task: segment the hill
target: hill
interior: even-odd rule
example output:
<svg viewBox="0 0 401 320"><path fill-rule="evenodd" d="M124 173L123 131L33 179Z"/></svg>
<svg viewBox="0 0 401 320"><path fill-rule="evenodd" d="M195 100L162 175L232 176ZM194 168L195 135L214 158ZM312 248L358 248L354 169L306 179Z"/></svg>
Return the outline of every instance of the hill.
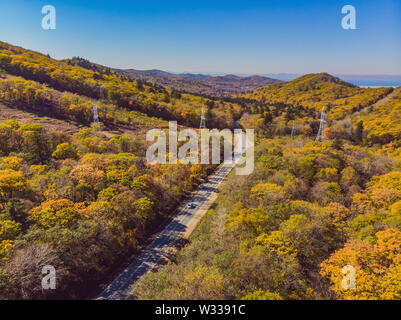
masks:
<svg viewBox="0 0 401 320"><path fill-rule="evenodd" d="M122 265L138 251L170 217L179 203L214 169L213 165L179 165L175 166L149 165L146 159L147 142L144 137L149 129L169 127L163 117L181 117L179 121L196 124L196 114L204 103L215 104L210 112L213 117L221 115L221 125L232 120L232 114L218 110L234 104L186 94L179 95L167 89L137 82L95 65L87 65L88 69L55 60L39 53L0 43L0 100L0 299L26 299L85 298L91 295L116 267ZM57 269L57 290L43 290L38 281L44 261ZM94 103L97 105L101 123L92 124ZM169 103L160 101L161 95L170 99ZM102 97L98 85L104 88ZM150 117L153 113L159 117Z"/></svg>
<svg viewBox="0 0 401 320"><path fill-rule="evenodd" d="M400 145L401 133L401 87L398 87L386 98L371 106L361 111L356 118L357 121L362 121L366 136L367 141L372 144L376 143L383 145L393 141L395 142L388 146L391 151L399 154L398 149Z"/></svg>
<svg viewBox="0 0 401 320"><path fill-rule="evenodd" d="M271 86L256 100L243 100L247 107L262 114L248 114L240 120L245 127L258 127L255 151L255 169L251 175L239 177L231 174L221 188L216 202L194 232L186 245L170 262L147 274L134 285L132 295L138 299L146 299L287 300L334 300L400 300L401 262L401 120L401 87L393 89L363 90L327 74L315 74L304 76L289 83ZM318 110L321 101L330 103L329 118L326 122L325 142L314 141ZM344 266L356 272L356 286L351 290L344 290ZM353 106L364 98L366 102L361 110L355 110ZM297 119L293 134L291 129L292 119ZM347 103L339 104L343 99L348 99ZM271 102L262 102L264 97ZM344 118L339 111L345 111Z"/></svg>
<svg viewBox="0 0 401 320"><path fill-rule="evenodd" d="M67 91L91 98L106 100L119 108L139 111L151 116L156 116L168 120L176 120L182 124L195 127L199 125L201 110L203 106L208 105L208 125L212 127L229 128L233 126L233 120L240 114L240 107L236 104L219 99L211 99L197 95L182 93L157 85L148 84L138 80L133 80L110 69L89 62L79 58L75 64L68 61L59 61L42 54L5 43L0 41L0 68L12 75L20 76L27 80L32 80L60 91Z"/></svg>
<svg viewBox="0 0 401 320"><path fill-rule="evenodd" d="M344 118L347 114L351 114L373 104L389 93L393 89L389 88L379 88L375 89L365 88L360 88L331 75L326 73L320 73L316 74L308 74L297 78L291 81L262 87L245 94L238 96L247 99L253 99L264 104L287 104L296 107L301 105L306 108L310 108L319 111L326 106L330 111L330 117L334 119L339 119Z"/></svg>
<svg viewBox="0 0 401 320"><path fill-rule="evenodd" d="M241 77L234 75L212 76L197 74L191 74L187 73L183 74L175 74L157 70L147 70L143 71L139 70L130 69L128 70L116 70L121 74L126 75L134 79L140 79L153 84L158 84L182 91L213 96L228 96L235 94L242 93L261 86L282 82L276 79L260 76Z"/></svg>
<svg viewBox="0 0 401 320"><path fill-rule="evenodd" d="M267 85L232 98L217 99L186 93L138 80L81 58L59 61L42 54L0 42L0 299L45 299L88 298L113 273L149 242L182 201L214 168L209 165L148 165L145 154L148 144L142 137L149 128L166 128L168 119L176 119L185 124L197 126L201 106L208 105L208 123L225 126L246 110L241 122L243 126L256 129L254 172L247 176L231 176L221 186L218 199L174 261L147 275L138 282L132 293L141 299L399 299L401 278L401 172L401 88L362 89L326 73L309 74L285 83ZM39 266L45 263L57 268L57 290L43 290L37 280L42 278ZM343 265L352 265L358 271L356 290L342 290L341 285ZM324 142L313 141L319 126L318 115L323 105L328 109ZM98 105L101 123L91 126L94 102ZM231 75L213 78L216 83L242 81ZM149 70L150 75L168 78L170 74L157 70ZM205 76L186 74L181 78L205 81Z"/></svg>

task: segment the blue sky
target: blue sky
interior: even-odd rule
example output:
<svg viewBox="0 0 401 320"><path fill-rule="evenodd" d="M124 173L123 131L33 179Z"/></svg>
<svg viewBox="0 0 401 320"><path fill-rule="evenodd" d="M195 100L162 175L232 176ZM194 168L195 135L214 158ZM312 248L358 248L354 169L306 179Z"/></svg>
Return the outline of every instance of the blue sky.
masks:
<svg viewBox="0 0 401 320"><path fill-rule="evenodd" d="M58 59L79 56L101 64L117 68L160 69L176 72L208 72L264 74L269 73L294 73L327 72L335 74L401 74L401 0L348 0L344 1L286 0L265 1L255 0L217 0L187 1L165 0L98 1L75 0L64 1L52 0L41 1L29 0L0 0L0 40L48 54ZM57 9L57 30L45 30L41 29L41 7L49 3ZM341 26L341 7L347 3L356 7L357 30L344 30Z"/></svg>

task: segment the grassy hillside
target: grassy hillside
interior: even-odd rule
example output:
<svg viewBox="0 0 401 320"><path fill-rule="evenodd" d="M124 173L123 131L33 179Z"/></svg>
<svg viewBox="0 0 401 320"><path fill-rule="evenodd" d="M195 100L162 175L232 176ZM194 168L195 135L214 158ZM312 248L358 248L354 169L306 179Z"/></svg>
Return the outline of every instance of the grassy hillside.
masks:
<svg viewBox="0 0 401 320"><path fill-rule="evenodd" d="M330 112L330 118L335 119L340 119L348 115L374 103L387 94L393 89L389 88L367 89L357 87L341 80L326 73L321 73L317 74L311 74L305 75L288 82L270 85L257 89L252 92L239 96L243 98L254 99L263 104L285 104L294 106L296 108L301 106L315 110L320 112L323 107L327 107Z"/></svg>
<svg viewBox="0 0 401 320"><path fill-rule="evenodd" d="M208 126L224 128L233 126L233 119L239 115L240 109L238 105L220 100L213 101L204 97L181 93L158 86L151 85L132 80L128 77L117 74L109 69L89 63L84 67L69 64L68 61L59 61L42 54L0 42L0 68L11 74L15 75L47 85L59 91L66 91L97 99L105 99L118 107L143 112L151 116L156 116L167 120L174 119L185 125L198 127L202 106L208 106ZM103 92L99 91L102 86Z"/></svg>
<svg viewBox="0 0 401 320"><path fill-rule="evenodd" d="M385 144L395 140L399 141L401 138L401 88L397 88L389 97L383 101L364 110L360 114L360 120L363 121L364 128L366 131L366 139L371 143Z"/></svg>
<svg viewBox="0 0 401 320"><path fill-rule="evenodd" d="M93 106L97 104L100 120L109 127L115 124L120 125L125 125L135 129L143 128L166 127L167 123L156 117L150 117L140 112L123 108L119 108L115 105L109 103L105 100L96 100L68 92L62 92L51 88L47 85L35 81L27 80L21 77L5 75L0 81L0 101L13 108L31 111L43 116L65 119L81 124L90 124L93 120Z"/></svg>

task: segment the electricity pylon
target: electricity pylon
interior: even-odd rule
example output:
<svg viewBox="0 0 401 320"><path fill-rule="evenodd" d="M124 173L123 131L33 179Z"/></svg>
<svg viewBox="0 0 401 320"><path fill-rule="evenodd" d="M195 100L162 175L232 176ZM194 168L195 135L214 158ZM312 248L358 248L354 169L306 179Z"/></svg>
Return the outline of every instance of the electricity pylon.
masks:
<svg viewBox="0 0 401 320"><path fill-rule="evenodd" d="M98 106L95 104L93 107L93 123L97 123L99 122L98 111Z"/></svg>
<svg viewBox="0 0 401 320"><path fill-rule="evenodd" d="M323 135L325 120L326 113L325 112L325 107L323 107L320 118L320 124L318 133L316 139L316 141L321 142L323 142L324 138Z"/></svg>
<svg viewBox="0 0 401 320"><path fill-rule="evenodd" d="M96 101L93 107L93 123L98 123L99 121L98 111L98 107L96 103ZM103 90L102 86L100 86L100 99L102 100L104 99Z"/></svg>
<svg viewBox="0 0 401 320"><path fill-rule="evenodd" d="M293 120L293 124L292 128L291 137L294 137L296 134L296 120Z"/></svg>
<svg viewBox="0 0 401 320"><path fill-rule="evenodd" d="M104 96L103 87L101 86L99 86L100 94L100 100L104 100Z"/></svg>
<svg viewBox="0 0 401 320"><path fill-rule="evenodd" d="M204 109L202 106L202 112L201 116L200 129L205 129L206 127L206 121Z"/></svg>

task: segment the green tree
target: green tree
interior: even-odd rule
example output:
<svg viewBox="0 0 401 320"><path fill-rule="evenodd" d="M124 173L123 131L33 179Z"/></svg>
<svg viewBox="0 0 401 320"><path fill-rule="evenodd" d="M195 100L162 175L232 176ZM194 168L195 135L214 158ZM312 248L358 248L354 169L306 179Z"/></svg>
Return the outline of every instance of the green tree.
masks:
<svg viewBox="0 0 401 320"><path fill-rule="evenodd" d="M69 143L62 143L57 146L55 151L52 153L52 157L53 157L58 160L71 159L75 159L78 157L77 152L73 146Z"/></svg>
<svg viewBox="0 0 401 320"><path fill-rule="evenodd" d="M243 297L241 300L283 300L283 299L279 294L271 292L267 290L261 290L259 289Z"/></svg>
<svg viewBox="0 0 401 320"><path fill-rule="evenodd" d="M360 145L363 141L363 135L364 127L363 122L362 120L358 122L357 125L354 135L354 138L355 142L359 143Z"/></svg>
<svg viewBox="0 0 401 320"><path fill-rule="evenodd" d="M26 221L27 214L26 213L24 206L21 202L21 200L16 198L11 198L6 204L4 208L5 209L5 213L11 218L17 222L24 224Z"/></svg>
<svg viewBox="0 0 401 320"><path fill-rule="evenodd" d="M0 199L3 203L6 201L23 192L27 189L27 182L22 172L9 169L0 170Z"/></svg>

